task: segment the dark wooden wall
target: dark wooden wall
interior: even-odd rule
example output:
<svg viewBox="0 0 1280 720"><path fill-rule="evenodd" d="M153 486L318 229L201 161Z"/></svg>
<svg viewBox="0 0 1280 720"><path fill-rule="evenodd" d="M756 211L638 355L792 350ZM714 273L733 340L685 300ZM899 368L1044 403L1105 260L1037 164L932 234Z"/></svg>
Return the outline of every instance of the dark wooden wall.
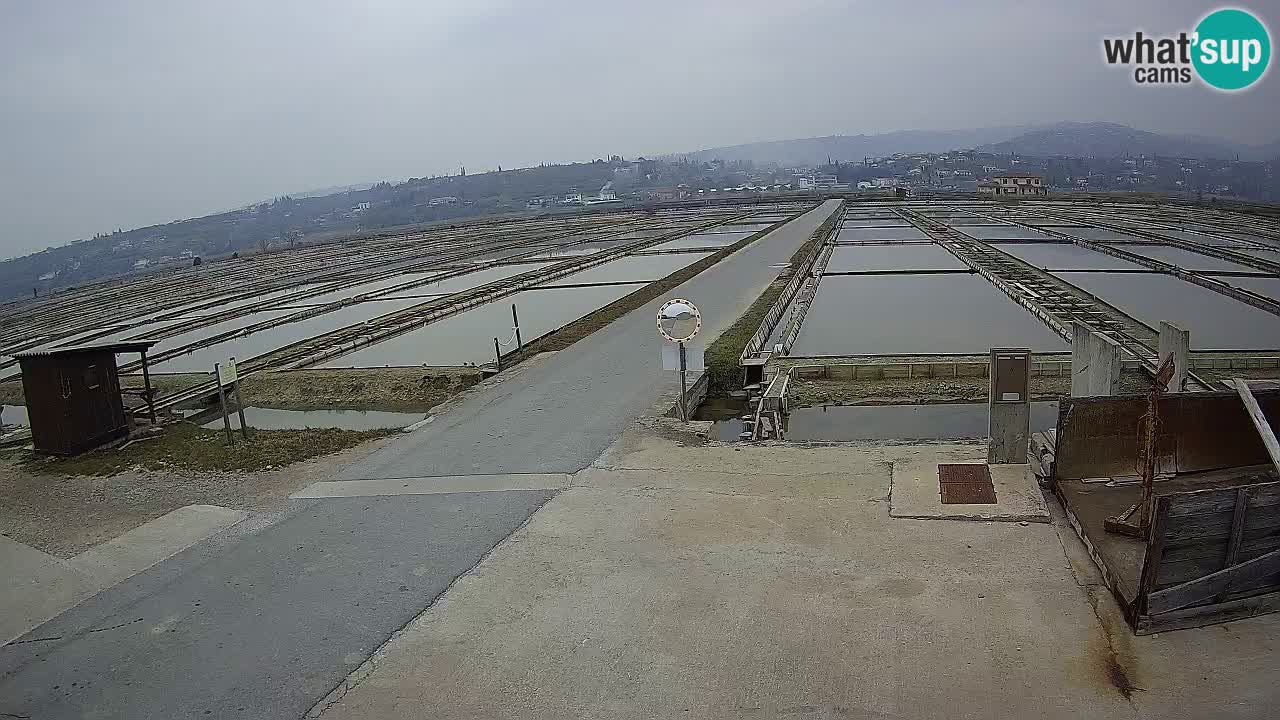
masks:
<svg viewBox="0 0 1280 720"><path fill-rule="evenodd" d="M62 455L77 454L128 434L129 428L120 392L115 353L107 351L26 357L20 359L24 389L34 446L38 451Z"/></svg>

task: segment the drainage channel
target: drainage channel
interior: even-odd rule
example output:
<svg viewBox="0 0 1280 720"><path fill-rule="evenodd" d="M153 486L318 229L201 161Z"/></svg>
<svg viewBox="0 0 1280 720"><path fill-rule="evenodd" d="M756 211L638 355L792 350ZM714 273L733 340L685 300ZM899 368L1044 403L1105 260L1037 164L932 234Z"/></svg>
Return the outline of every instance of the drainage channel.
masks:
<svg viewBox="0 0 1280 720"><path fill-rule="evenodd" d="M988 437L989 412L987 403L957 403L920 405L839 405L793 408L784 419L784 436L788 442L838 442L872 440L930 441L945 440L970 440ZM744 401L718 400L701 406L694 419L714 421L707 439L729 442L738 441L745 428L743 418L750 414ZM1057 425L1058 402L1042 401L1031 403L1030 427L1032 432L1047 430Z"/></svg>

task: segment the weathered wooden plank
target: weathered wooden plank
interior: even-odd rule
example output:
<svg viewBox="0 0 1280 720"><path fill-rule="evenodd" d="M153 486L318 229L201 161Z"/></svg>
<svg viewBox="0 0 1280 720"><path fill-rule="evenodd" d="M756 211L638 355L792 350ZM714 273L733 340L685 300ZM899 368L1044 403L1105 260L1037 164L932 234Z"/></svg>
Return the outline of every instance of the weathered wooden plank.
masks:
<svg viewBox="0 0 1280 720"><path fill-rule="evenodd" d="M1167 563L1178 562L1212 557L1220 560L1225 557L1227 543L1225 539L1214 539L1202 540L1198 539L1194 541L1171 544L1167 544L1163 555L1162 562Z"/></svg>
<svg viewBox="0 0 1280 720"><path fill-rule="evenodd" d="M1168 496L1174 499L1170 511L1171 517L1181 517L1205 513L1234 511L1236 499L1235 494L1237 487L1227 487L1175 493ZM1272 505L1280 505L1280 482L1274 481L1268 475L1256 474L1258 482L1248 486L1250 490L1250 506L1257 507Z"/></svg>
<svg viewBox="0 0 1280 720"><path fill-rule="evenodd" d="M1182 584L1177 586L1149 593L1147 597L1147 609L1149 614L1157 614L1186 607L1205 600L1223 591L1233 583L1241 584L1280 572L1280 549L1228 568Z"/></svg>
<svg viewBox="0 0 1280 720"><path fill-rule="evenodd" d="M1153 616L1140 616L1134 626L1136 634L1141 635L1196 627L1239 620L1280 610L1280 591L1239 599L1177 610Z"/></svg>
<svg viewBox="0 0 1280 720"><path fill-rule="evenodd" d="M1249 497L1247 488L1239 488L1237 492L1237 500L1225 557L1223 563L1223 570L1238 564L1246 520L1246 512L1249 505ZM1224 592L1229 592L1231 588L1229 583Z"/></svg>
<svg viewBox="0 0 1280 720"><path fill-rule="evenodd" d="M1235 512L1231 511L1182 518L1170 521L1166 541L1170 544L1184 544L1199 539L1207 541L1225 540L1230 537L1232 520ZM1280 507L1273 506L1258 510L1250 508L1246 531L1255 531L1268 530L1280 526Z"/></svg>
<svg viewBox="0 0 1280 720"><path fill-rule="evenodd" d="M1218 556L1205 556L1174 561L1169 560L1167 554L1160 565L1159 576L1159 581L1153 590L1161 590L1181 585L1187 582L1201 578L1222 569L1226 554L1225 543L1221 543L1216 546L1220 548Z"/></svg>
<svg viewBox="0 0 1280 720"><path fill-rule="evenodd" d="M1164 552L1163 561L1167 563L1211 557L1221 559L1225 558L1229 538L1207 542L1197 542L1167 545ZM1280 529L1270 529L1265 534L1250 538L1247 532L1242 539L1237 562L1253 558L1275 549L1280 549Z"/></svg>
<svg viewBox="0 0 1280 720"><path fill-rule="evenodd" d="M1238 597L1256 594L1260 592L1269 592L1280 589L1280 573L1266 575L1255 580L1233 584L1228 592L1223 594L1226 597Z"/></svg>
<svg viewBox="0 0 1280 720"><path fill-rule="evenodd" d="M1147 614L1148 597L1156 587L1160 573L1166 535L1170 502L1168 497L1157 497L1153 499L1146 551L1140 576L1137 595L1134 604L1138 615Z"/></svg>
<svg viewBox="0 0 1280 720"><path fill-rule="evenodd" d="M1233 381L1236 389L1249 414L1252 421L1274 466L1280 473L1280 440L1277 439L1273 430L1247 383L1244 379L1238 378Z"/></svg>

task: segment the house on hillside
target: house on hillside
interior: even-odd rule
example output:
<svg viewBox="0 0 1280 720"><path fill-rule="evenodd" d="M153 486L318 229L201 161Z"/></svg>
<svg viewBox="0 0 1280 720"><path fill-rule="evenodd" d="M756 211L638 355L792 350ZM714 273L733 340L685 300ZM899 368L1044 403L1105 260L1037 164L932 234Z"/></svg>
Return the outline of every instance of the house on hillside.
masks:
<svg viewBox="0 0 1280 720"><path fill-rule="evenodd" d="M980 195L1004 197L1031 197L1047 195L1047 189L1044 184L1042 176L1022 173L1011 173L996 176L989 181L978 184L978 191Z"/></svg>

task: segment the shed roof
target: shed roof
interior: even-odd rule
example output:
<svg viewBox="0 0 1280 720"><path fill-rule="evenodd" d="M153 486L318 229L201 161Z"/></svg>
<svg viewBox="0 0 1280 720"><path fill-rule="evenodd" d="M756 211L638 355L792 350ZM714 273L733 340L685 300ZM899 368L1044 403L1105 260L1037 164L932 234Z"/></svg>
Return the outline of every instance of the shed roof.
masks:
<svg viewBox="0 0 1280 720"><path fill-rule="evenodd" d="M159 340L138 340L96 344L90 343L63 347L43 346L13 354L17 359L30 358L41 358L92 352L141 352L147 350L159 342Z"/></svg>

